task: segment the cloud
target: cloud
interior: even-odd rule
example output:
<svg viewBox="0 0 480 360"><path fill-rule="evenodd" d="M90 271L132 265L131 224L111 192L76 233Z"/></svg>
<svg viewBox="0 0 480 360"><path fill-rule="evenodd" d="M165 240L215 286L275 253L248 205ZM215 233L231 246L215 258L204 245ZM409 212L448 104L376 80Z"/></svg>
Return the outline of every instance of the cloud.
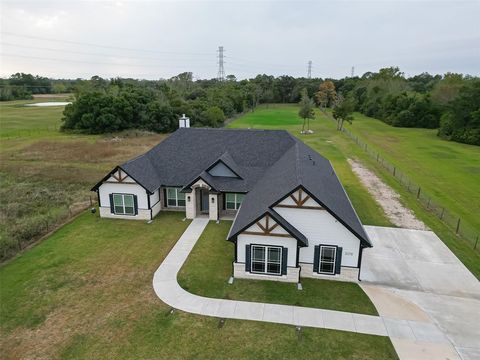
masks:
<svg viewBox="0 0 480 360"><path fill-rule="evenodd" d="M425 71L441 73L455 71L479 75L480 31L477 18L480 11L480 2L410 1L320 1L316 2L220 1L107 1L18 1L2 2L2 42L12 45L2 45L2 76L21 71L56 77L124 76L155 79L169 77L183 71L193 71L196 76L202 78L215 77L217 72L216 50L220 44L226 48L225 71L241 79L261 73L280 75L306 76L307 61L313 60L313 75L320 77L344 77L354 65L358 74L391 65L399 66L407 75Z"/></svg>

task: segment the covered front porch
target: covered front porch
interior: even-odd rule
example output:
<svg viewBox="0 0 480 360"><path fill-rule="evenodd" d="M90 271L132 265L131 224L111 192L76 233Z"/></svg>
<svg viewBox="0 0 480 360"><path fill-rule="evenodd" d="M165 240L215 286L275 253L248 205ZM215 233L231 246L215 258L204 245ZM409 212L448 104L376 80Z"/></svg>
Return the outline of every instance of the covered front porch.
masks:
<svg viewBox="0 0 480 360"><path fill-rule="evenodd" d="M196 183L191 186L191 191L186 194L186 218L191 219L199 217L205 217L215 221L222 220L233 220L243 199L243 194L239 194L215 191L207 183L200 179Z"/></svg>

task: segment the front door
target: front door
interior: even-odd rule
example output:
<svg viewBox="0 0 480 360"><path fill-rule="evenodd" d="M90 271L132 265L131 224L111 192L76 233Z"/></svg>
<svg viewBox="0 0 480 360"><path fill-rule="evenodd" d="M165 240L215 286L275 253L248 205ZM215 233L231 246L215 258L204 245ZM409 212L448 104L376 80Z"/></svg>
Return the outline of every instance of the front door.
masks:
<svg viewBox="0 0 480 360"><path fill-rule="evenodd" d="M209 211L209 192L206 190L201 189L201 198L200 209L202 213L208 213Z"/></svg>

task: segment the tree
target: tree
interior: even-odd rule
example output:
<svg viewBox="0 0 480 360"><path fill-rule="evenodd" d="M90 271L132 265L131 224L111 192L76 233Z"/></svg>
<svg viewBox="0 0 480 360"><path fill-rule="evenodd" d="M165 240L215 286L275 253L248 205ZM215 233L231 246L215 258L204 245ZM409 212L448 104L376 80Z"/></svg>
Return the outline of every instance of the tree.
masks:
<svg viewBox="0 0 480 360"><path fill-rule="evenodd" d="M337 94L335 88L335 86L333 82L329 80L325 80L319 87L319 89L315 95L317 100L317 102L320 106L324 108L333 106L333 105L337 99Z"/></svg>
<svg viewBox="0 0 480 360"><path fill-rule="evenodd" d="M461 88L457 97L448 104L448 112L442 116L439 132L439 136L452 140L474 145L480 145L480 78L469 82Z"/></svg>
<svg viewBox="0 0 480 360"><path fill-rule="evenodd" d="M212 127L217 127L221 125L225 119L225 116L223 111L219 107L215 106L209 108L205 111L203 115L206 122L205 126L206 125Z"/></svg>
<svg viewBox="0 0 480 360"><path fill-rule="evenodd" d="M313 100L309 97L306 89L302 89L301 99L299 105L300 105L299 116L304 119L303 120L302 132L300 133L311 133L309 125L310 119L314 119L315 114L314 111L314 105L315 107ZM305 122L308 121L307 130L306 132L305 130Z"/></svg>
<svg viewBox="0 0 480 360"><path fill-rule="evenodd" d="M337 123L337 130L342 131L345 120L351 124L353 120L353 116L352 114L354 110L355 106L354 102L350 99L345 99L340 96L333 110L333 116Z"/></svg>

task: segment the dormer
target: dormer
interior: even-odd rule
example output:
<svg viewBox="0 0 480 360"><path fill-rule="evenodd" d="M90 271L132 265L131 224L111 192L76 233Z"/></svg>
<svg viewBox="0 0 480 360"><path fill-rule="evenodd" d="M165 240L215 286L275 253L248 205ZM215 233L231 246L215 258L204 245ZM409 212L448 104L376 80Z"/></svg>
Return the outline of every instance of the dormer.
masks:
<svg viewBox="0 0 480 360"><path fill-rule="evenodd" d="M238 168L233 160L230 155L226 152L216 161L210 166L205 170L208 174L214 177L221 177L236 178L240 179L242 178L239 174Z"/></svg>
<svg viewBox="0 0 480 360"><path fill-rule="evenodd" d="M226 177L239 178L239 176L235 173L225 164L221 161L218 161L215 165L208 170L208 172L211 176L218 177Z"/></svg>

